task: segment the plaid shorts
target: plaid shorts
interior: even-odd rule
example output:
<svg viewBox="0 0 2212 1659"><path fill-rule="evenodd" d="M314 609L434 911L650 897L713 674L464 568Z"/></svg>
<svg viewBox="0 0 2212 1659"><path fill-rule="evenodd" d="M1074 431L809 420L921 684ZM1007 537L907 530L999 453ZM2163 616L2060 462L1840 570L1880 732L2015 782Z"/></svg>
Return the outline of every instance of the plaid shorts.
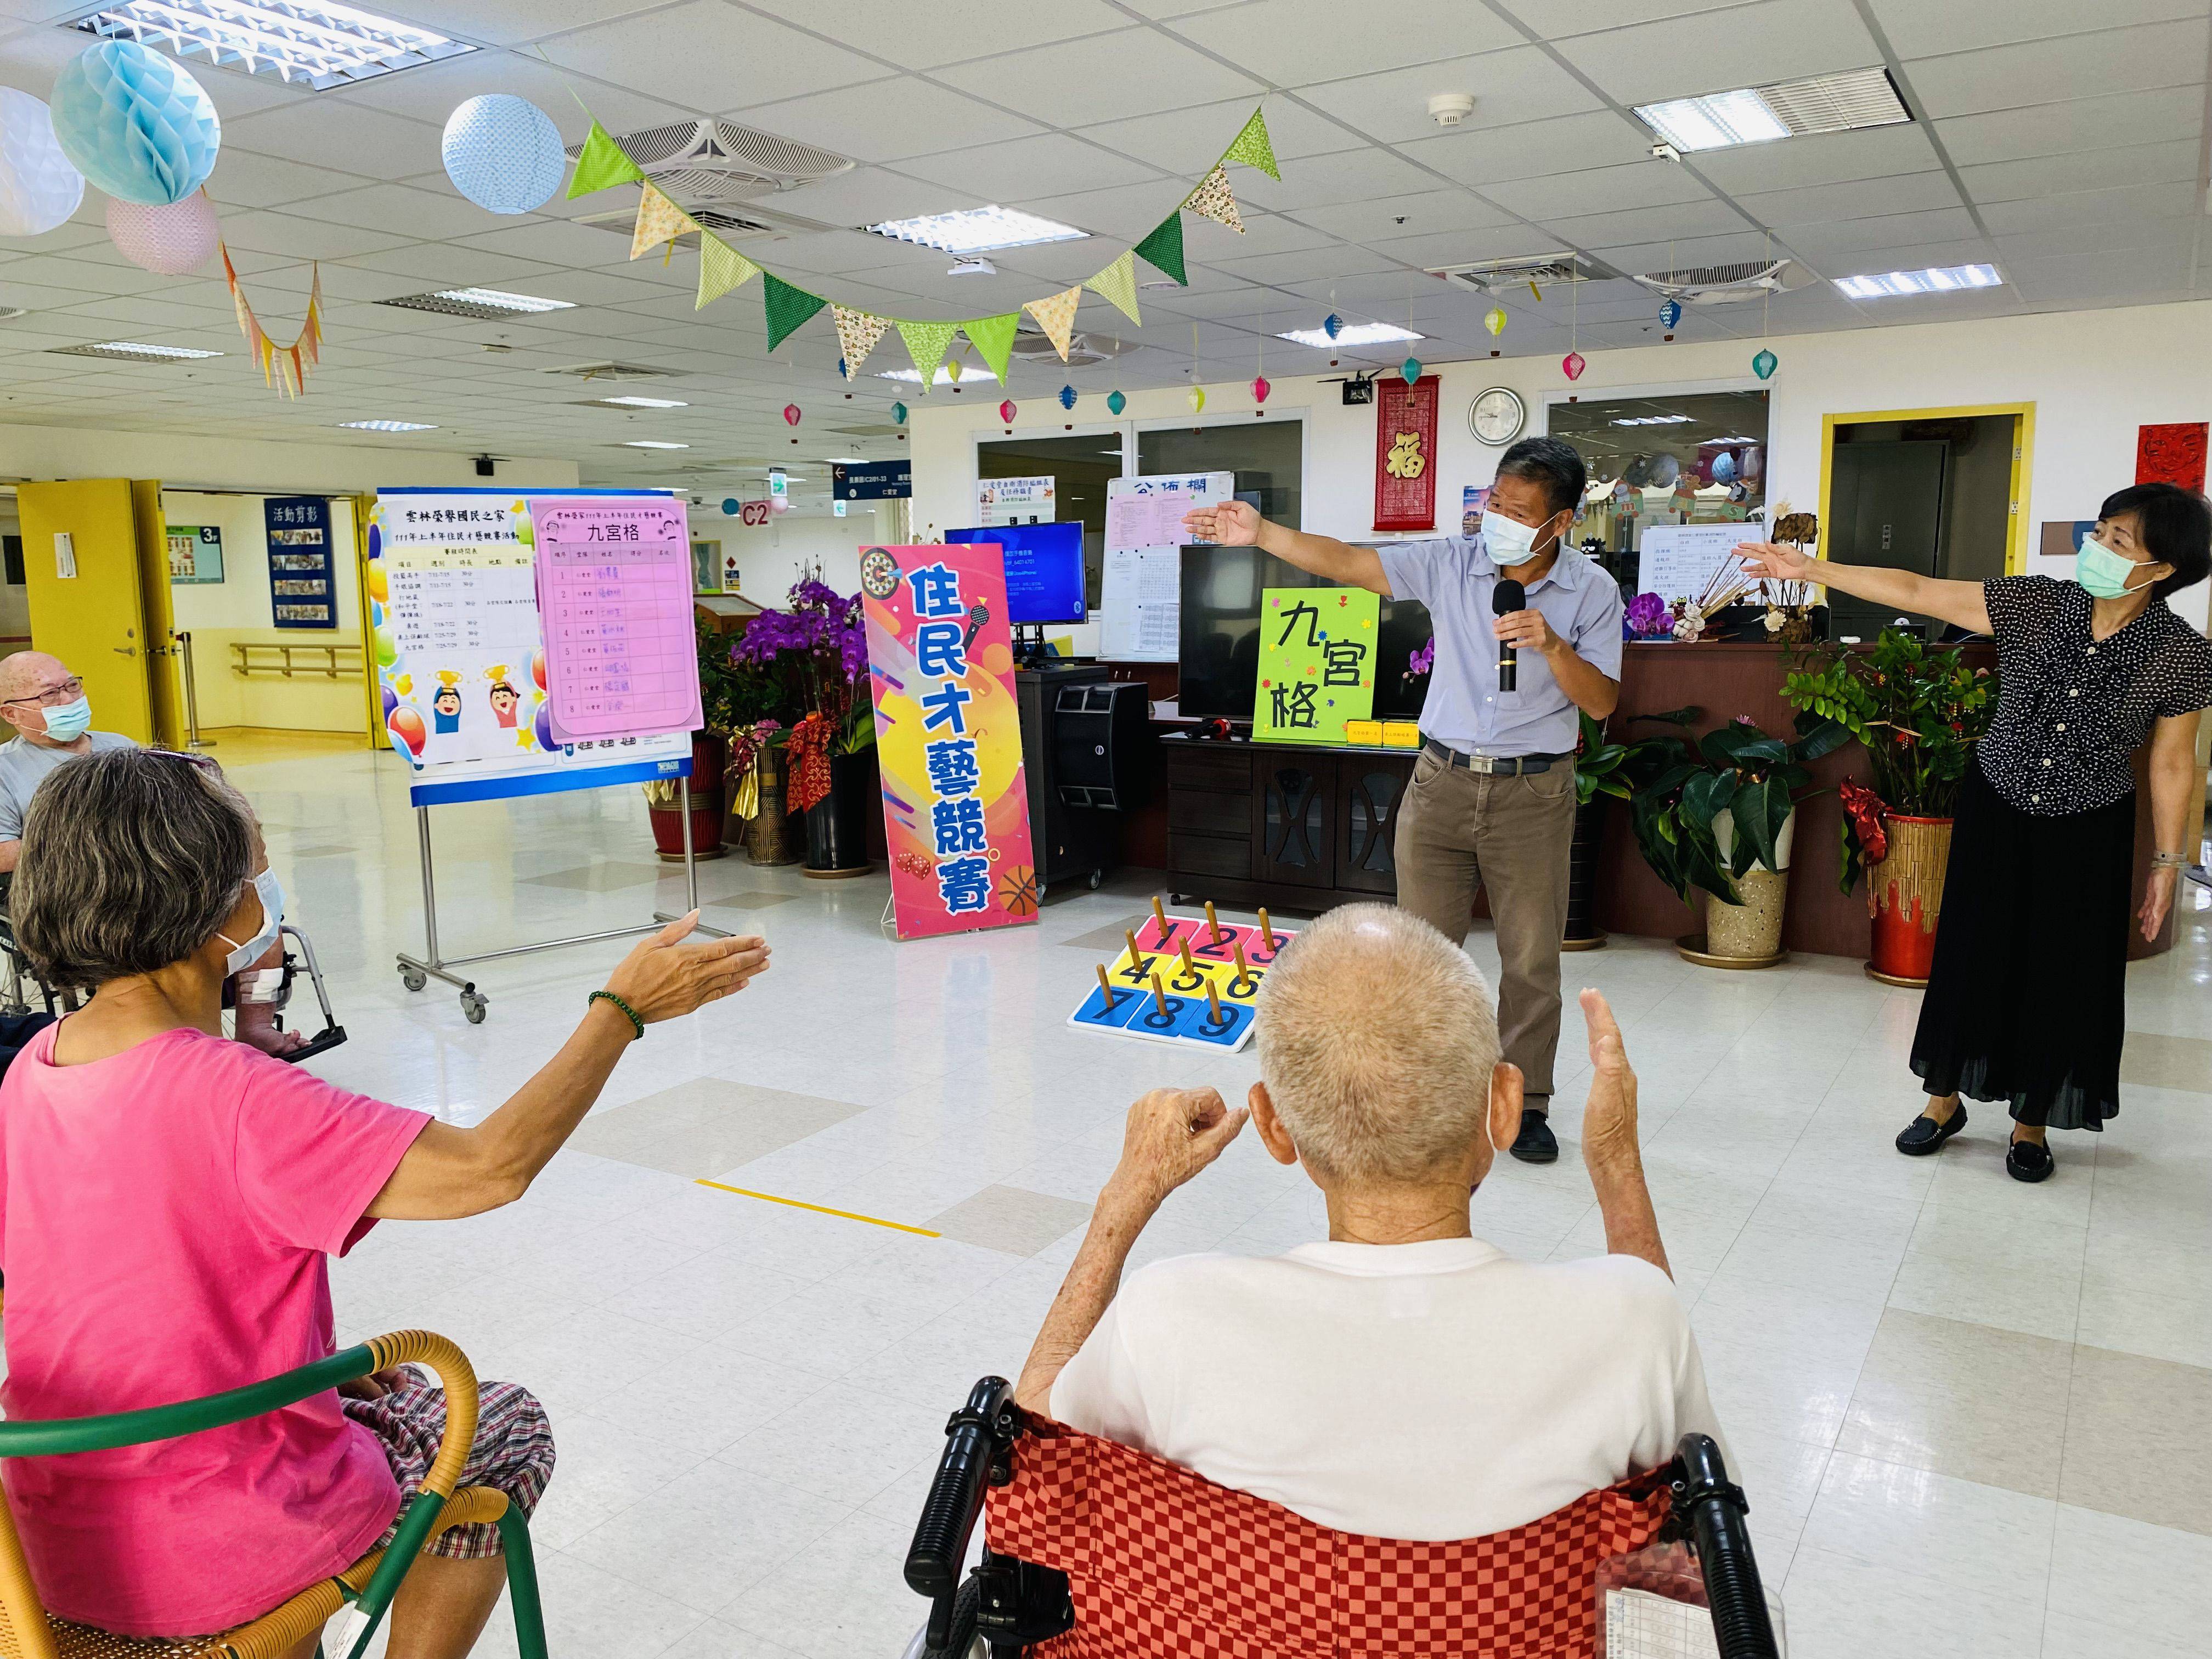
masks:
<svg viewBox="0 0 2212 1659"><path fill-rule="evenodd" d="M479 1416L475 1437L458 1486L496 1488L526 1517L532 1512L554 1468L555 1449L545 1411L536 1397L517 1384L485 1382L480 1385ZM422 1366L402 1367L414 1383L373 1401L341 1400L345 1416L369 1429L380 1441L404 1501L419 1492L437 1452L446 1424L445 1395ZM453 1559L479 1559L501 1555L503 1547L495 1523L472 1523L447 1529L427 1553ZM378 1544L389 1545L398 1524L397 1516Z"/></svg>

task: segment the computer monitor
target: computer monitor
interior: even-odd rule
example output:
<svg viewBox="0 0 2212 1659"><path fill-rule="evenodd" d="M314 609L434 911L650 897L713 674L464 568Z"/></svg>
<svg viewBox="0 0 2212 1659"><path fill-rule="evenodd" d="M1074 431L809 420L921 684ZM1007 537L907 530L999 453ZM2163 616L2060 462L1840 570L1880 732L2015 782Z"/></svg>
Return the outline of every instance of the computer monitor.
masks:
<svg viewBox="0 0 2212 1659"><path fill-rule="evenodd" d="M1002 547L1010 626L1078 623L1087 621L1083 551L1084 525L1079 520L949 530L945 540L959 544L998 544Z"/></svg>

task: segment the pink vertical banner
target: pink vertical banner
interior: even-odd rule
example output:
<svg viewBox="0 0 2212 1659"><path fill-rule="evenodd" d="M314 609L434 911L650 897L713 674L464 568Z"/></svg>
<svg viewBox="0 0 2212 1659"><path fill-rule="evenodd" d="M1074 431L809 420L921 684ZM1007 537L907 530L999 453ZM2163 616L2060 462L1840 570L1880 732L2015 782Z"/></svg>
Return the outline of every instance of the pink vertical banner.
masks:
<svg viewBox="0 0 2212 1659"><path fill-rule="evenodd" d="M1032 852L1001 548L996 544L865 548L861 556L862 587L897 938L902 939L1033 922L1038 913L1039 887Z"/></svg>
<svg viewBox="0 0 2212 1659"><path fill-rule="evenodd" d="M696 730L703 720L696 655L688 520L683 502L665 496L543 497L533 504L536 580L546 656L550 728L560 743L625 738Z"/></svg>

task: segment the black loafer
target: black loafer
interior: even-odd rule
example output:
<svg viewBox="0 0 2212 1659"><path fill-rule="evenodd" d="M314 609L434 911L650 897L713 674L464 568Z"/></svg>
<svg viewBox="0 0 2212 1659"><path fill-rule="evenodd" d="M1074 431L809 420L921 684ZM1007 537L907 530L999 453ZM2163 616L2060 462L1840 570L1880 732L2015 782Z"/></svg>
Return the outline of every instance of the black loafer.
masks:
<svg viewBox="0 0 2212 1659"><path fill-rule="evenodd" d="M1522 1162L1534 1164L1549 1164L1558 1160L1559 1148L1555 1136L1549 1127L1546 1113L1536 1109L1524 1108L1518 1135L1510 1149L1511 1155Z"/></svg>
<svg viewBox="0 0 2212 1659"><path fill-rule="evenodd" d="M2055 1169L2055 1161L2046 1145L2014 1139L2008 1146L2005 1161L2008 1172L2016 1181L2031 1183L2039 1182L2048 1178Z"/></svg>
<svg viewBox="0 0 2212 1659"><path fill-rule="evenodd" d="M1966 1126L1967 1115L1961 1102L1954 1109L1949 1119L1940 1124L1923 1114L1917 1117L1896 1137L1895 1145L1898 1151L1908 1156L1917 1157L1931 1155Z"/></svg>

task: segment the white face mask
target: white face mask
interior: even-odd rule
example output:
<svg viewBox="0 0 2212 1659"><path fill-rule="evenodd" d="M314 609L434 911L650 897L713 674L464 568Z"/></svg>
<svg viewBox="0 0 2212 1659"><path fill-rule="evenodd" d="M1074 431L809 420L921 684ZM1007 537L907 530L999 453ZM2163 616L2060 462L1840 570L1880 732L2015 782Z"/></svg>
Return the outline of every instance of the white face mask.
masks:
<svg viewBox="0 0 2212 1659"><path fill-rule="evenodd" d="M277 940L283 919L284 896L281 884L273 872L264 871L254 878L253 885L264 912L261 926L252 937L240 945L218 931L216 937L233 947L226 963L226 975L234 975L256 965Z"/></svg>
<svg viewBox="0 0 2212 1659"><path fill-rule="evenodd" d="M1541 528L1526 526L1493 511L1486 513L1481 526L1486 550L1494 563L1503 567L1516 567L1536 556L1535 540Z"/></svg>

